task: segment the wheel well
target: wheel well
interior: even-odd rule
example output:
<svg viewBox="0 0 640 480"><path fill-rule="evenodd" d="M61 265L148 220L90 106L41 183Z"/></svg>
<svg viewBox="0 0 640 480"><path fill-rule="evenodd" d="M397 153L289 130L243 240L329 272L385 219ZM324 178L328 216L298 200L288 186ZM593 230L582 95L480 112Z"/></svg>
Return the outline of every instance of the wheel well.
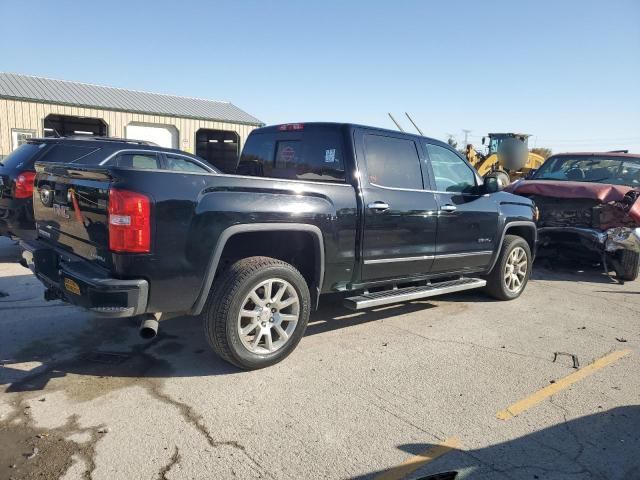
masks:
<svg viewBox="0 0 640 480"><path fill-rule="evenodd" d="M255 256L264 256L278 259L293 265L305 278L312 296L312 304L316 303L319 288L321 263L318 241L312 233L304 231L283 231L265 231L243 232L232 235L226 242L216 270L216 277L230 265L240 259Z"/></svg>
<svg viewBox="0 0 640 480"><path fill-rule="evenodd" d="M535 251L535 229L531 227L523 225L518 225L516 226L507 227L505 234L516 235L524 238L527 242L532 253Z"/></svg>

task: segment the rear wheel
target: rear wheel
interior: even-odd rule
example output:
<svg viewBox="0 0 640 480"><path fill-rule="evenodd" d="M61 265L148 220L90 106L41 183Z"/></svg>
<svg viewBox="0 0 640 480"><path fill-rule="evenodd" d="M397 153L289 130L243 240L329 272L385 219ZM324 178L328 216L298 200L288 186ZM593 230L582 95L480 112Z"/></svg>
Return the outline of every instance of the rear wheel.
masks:
<svg viewBox="0 0 640 480"><path fill-rule="evenodd" d="M214 351L224 359L243 369L256 369L272 365L282 360L294 350L305 332L310 309L310 294L304 278L294 267L287 263L269 257L250 257L236 262L216 281L203 312L205 334Z"/></svg>
<svg viewBox="0 0 640 480"><path fill-rule="evenodd" d="M521 237L513 235L506 235L498 259L491 273L486 277L487 283L485 290L488 294L497 299L502 300L512 300L519 297L525 288L531 273L532 263L532 256L528 243Z"/></svg>

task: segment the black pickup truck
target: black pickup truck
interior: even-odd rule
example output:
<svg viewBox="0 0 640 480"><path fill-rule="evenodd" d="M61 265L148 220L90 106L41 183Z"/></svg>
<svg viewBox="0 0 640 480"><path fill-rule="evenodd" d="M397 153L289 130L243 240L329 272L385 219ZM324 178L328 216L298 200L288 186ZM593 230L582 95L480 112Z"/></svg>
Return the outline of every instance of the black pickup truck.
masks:
<svg viewBox="0 0 640 480"><path fill-rule="evenodd" d="M310 310L317 307L323 294L343 292L345 307L361 309L480 287L499 300L511 300L522 294L530 275L536 241L536 208L531 200L504 192L495 178L480 179L468 162L446 144L429 138L353 124L308 123L279 125L254 130L248 138L234 174L197 170L141 169L119 163L119 155L130 154L124 150L93 165L36 164L34 207L38 238L23 242L23 264L31 268L46 287L46 299L62 299L104 316L141 317L141 333L150 336L157 332L159 318L168 314L202 315L206 338L221 358L248 370L274 364L289 355L304 334Z"/></svg>

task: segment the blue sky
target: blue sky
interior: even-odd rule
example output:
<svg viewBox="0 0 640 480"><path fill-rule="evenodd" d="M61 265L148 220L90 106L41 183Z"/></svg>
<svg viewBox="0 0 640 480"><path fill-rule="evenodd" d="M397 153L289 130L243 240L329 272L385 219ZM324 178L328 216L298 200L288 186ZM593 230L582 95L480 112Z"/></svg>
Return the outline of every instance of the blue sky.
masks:
<svg viewBox="0 0 640 480"><path fill-rule="evenodd" d="M461 129L470 129L474 144L488 131L519 131L534 134L531 143L558 151L627 148L640 153L640 0L511 2L507 1L308 1L289 2L243 1L111 1L103 2L31 1L23 5L15 0L0 0L0 16L3 20L0 44L0 70L164 93L231 101L268 124L299 121L347 121L393 128L386 112L393 112L408 129L407 110L426 134L443 140L451 133L461 138Z"/></svg>

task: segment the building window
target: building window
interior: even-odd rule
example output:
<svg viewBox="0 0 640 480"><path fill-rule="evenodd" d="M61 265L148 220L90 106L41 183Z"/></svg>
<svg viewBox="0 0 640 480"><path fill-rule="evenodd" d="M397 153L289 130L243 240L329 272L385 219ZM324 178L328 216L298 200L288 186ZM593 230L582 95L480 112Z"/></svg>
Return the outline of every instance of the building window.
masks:
<svg viewBox="0 0 640 480"><path fill-rule="evenodd" d="M240 137L237 132L200 128L196 133L195 138L196 142L195 151L196 155L207 161L207 162L225 173L234 173L237 167L238 161Z"/></svg>
<svg viewBox="0 0 640 480"><path fill-rule="evenodd" d="M12 129L11 133L12 135L12 150L16 149L23 144L29 139L35 137L35 130L16 129Z"/></svg>
<svg viewBox="0 0 640 480"><path fill-rule="evenodd" d="M44 120L44 137L51 137L86 136L107 136L107 125L102 119L85 117L71 116L54 114L50 114Z"/></svg>

